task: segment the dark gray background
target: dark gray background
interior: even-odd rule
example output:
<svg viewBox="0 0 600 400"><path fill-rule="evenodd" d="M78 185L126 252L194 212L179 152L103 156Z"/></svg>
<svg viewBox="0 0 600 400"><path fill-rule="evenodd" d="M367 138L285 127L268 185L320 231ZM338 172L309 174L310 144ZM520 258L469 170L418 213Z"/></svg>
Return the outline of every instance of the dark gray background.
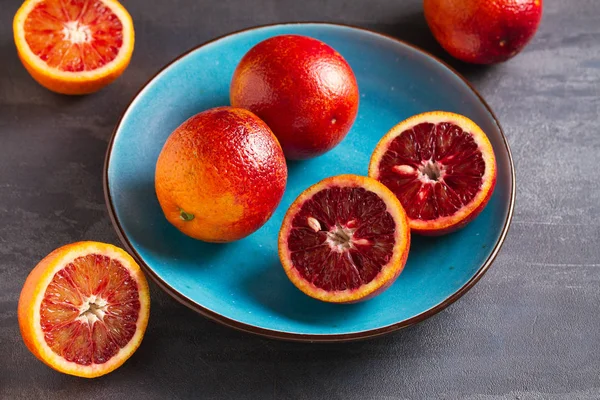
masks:
<svg viewBox="0 0 600 400"><path fill-rule="evenodd" d="M74 98L56 95L37 85L21 65L14 49L11 25L20 0L0 0L0 398L163 399L167 398L298 399L324 398L329 399L600 399L600 187L598 174L600 141L600 0L546 0L542 24L533 42L512 61L492 67L468 66L449 59L434 41L425 24L419 0L301 0L218 0L124 0L135 22L136 47L130 67L118 81L95 95ZM152 285L151 321L141 347L126 364L110 375L91 381L59 374L39 362L26 349L19 334L16 312L18 294L28 273L50 250L69 242L85 239L119 243L105 209L101 177L106 145L117 119L139 87L164 64L193 46L230 31L265 23L312 20L340 22L371 28L410 41L449 61L473 83L495 110L509 138L517 169L517 206L512 227L502 251L490 271L466 296L440 314L414 327L368 341L343 344L295 344L264 339L223 327L203 318L179 304Z"/></svg>

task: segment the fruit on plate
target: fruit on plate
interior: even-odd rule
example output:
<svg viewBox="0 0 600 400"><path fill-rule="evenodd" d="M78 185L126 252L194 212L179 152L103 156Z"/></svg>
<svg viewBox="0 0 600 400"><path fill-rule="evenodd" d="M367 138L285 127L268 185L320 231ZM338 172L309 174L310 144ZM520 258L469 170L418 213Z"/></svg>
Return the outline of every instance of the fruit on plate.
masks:
<svg viewBox="0 0 600 400"><path fill-rule="evenodd" d="M138 265L125 251L112 245L95 242L78 242L56 249L42 260L32 271L27 278L21 292L18 305L18 320L23 340L31 352L47 365L60 372L77 376L90 378L107 374L122 365L139 347L148 322L150 302L148 284Z"/></svg>
<svg viewBox="0 0 600 400"><path fill-rule="evenodd" d="M284 218L279 236L279 256L284 269L291 282L307 295L326 302L349 303L365 300L379 294L392 284L404 268L410 245L410 232L405 212L393 193L382 184L371 178L354 175L341 175L325 179L304 191L291 205Z"/></svg>
<svg viewBox="0 0 600 400"><path fill-rule="evenodd" d="M287 168L282 150L275 136L264 122L248 110L230 107L219 107L202 112L188 119L171 134L159 155L155 175L155 188L158 199L167 220L185 234L194 238L210 242L227 242L240 239L254 232L268 220L279 203L284 192L287 178Z"/></svg>
<svg viewBox="0 0 600 400"><path fill-rule="evenodd" d="M454 113L435 111L413 116L393 127L378 143L370 161L369 176L381 182L395 194L405 208L411 228L414 232L426 235L440 235L454 231L464 226L478 215L483 209L492 195L496 180L496 164L493 149L485 133L470 119Z"/></svg>
<svg viewBox="0 0 600 400"><path fill-rule="evenodd" d="M38 83L52 91L64 94L84 94L94 92L109 84L122 74L128 65L134 48L134 29L130 15L117 0L79 0L75 1L53 0L26 0L14 17L13 26L14 38L19 57L27 70Z"/></svg>
<svg viewBox="0 0 600 400"><path fill-rule="evenodd" d="M442 47L454 57L466 62L481 64L487 64L501 62L513 57L522 50L535 34L541 21L543 0L424 0L424 9L427 22L433 34Z"/></svg>
<svg viewBox="0 0 600 400"><path fill-rule="evenodd" d="M297 35L283 35L270 38L257 44L242 58L234 73L230 88L230 99L233 106L249 109L267 123L276 135L288 159L305 159L317 156L330 150L343 140L352 126L357 114L359 99L358 86L352 69L340 54L325 43L309 37Z"/></svg>

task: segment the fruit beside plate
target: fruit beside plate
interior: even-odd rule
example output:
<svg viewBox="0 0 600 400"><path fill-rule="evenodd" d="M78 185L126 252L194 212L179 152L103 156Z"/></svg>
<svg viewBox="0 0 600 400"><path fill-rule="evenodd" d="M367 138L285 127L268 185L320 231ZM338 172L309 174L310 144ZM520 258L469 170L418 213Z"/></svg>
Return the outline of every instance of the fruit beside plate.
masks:
<svg viewBox="0 0 600 400"><path fill-rule="evenodd" d="M220 262L228 249L243 249L241 255L266 254L264 249L247 251L250 243L267 238L270 251L279 256L284 271L272 267L285 281L283 272L297 288L312 298L331 303L352 303L371 299L391 286L405 268L413 233L442 234L461 228L481 211L492 194L496 177L495 157L488 139L481 129L464 116L443 112L418 115L395 126L378 144L371 159L370 177L346 174L333 176L319 182L304 179L293 190L304 190L288 210L276 240L271 224L265 228L271 238L260 233L234 245L203 245L188 239L189 249L225 250L213 259ZM280 112L272 123L267 112L262 120L260 107L253 110L227 106L197 110L169 125L168 130L185 120L168 138L157 161L152 157L155 193L166 220L190 237L211 242L226 242L247 238L272 216L286 189L287 168L284 155L291 159L313 157L335 148L351 129L358 107L358 87L350 66L330 45L297 34L292 40L311 43L300 47L313 49L301 57L310 57L322 50L335 67L333 71L305 66L311 73L304 76L293 68L279 70L276 76L231 83L231 90L243 97L268 84L274 88L268 106ZM138 347L146 325L149 303L147 285L134 261L113 246L87 242L63 247L47 257L34 270L23 288L19 310L20 325L27 345L37 357L59 371L86 377L100 376L120 366ZM318 77L343 84L342 96L319 103ZM297 294L302 300L327 307L320 310L355 310L359 308L324 305ZM303 162L294 162L294 173L302 173ZM285 46L272 47L285 60ZM360 307L377 307L382 297ZM374 133L380 138L392 123ZM254 63L239 67L239 71L252 70ZM294 98L305 86L314 89ZM293 143L286 155L284 142ZM274 129L288 124L293 130ZM222 263L243 268L246 264ZM297 130L301 122L310 128ZM141 175L132 174L128 177L141 180ZM161 234L173 229L166 224ZM367 152L373 150L374 141L367 146ZM305 164L321 165L315 159ZM363 174L368 167L362 159ZM288 34L276 40L289 40Z"/></svg>
<svg viewBox="0 0 600 400"><path fill-rule="evenodd" d="M528 44L535 34L539 26L542 16L543 0L424 0L424 13L428 24L434 36L443 48L454 57L463 61L478 64L488 64L502 62L514 57Z"/></svg>
<svg viewBox="0 0 600 400"><path fill-rule="evenodd" d="M116 0L63 1L59 0L26 0L16 14L13 23L14 39L20 59L27 70L36 81L48 89L63 94L84 94L97 91L112 82L121 75L128 65L134 48L134 32L133 23L127 10Z"/></svg>
<svg viewBox="0 0 600 400"><path fill-rule="evenodd" d="M140 344L148 322L150 302L148 285L142 271L129 254L113 245L95 242L80 242L64 246L47 255L31 272L27 278L21 292L18 305L18 318L22 337L30 351L39 359L57 371L86 378L104 375L119 367L133 354Z"/></svg>

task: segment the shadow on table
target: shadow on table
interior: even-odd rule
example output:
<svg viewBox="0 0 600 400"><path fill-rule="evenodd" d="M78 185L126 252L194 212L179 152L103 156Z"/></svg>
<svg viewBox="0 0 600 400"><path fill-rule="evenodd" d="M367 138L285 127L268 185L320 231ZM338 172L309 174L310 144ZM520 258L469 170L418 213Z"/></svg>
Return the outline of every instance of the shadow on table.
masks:
<svg viewBox="0 0 600 400"><path fill-rule="evenodd" d="M444 312L425 322L387 335L363 341L343 343L295 343L268 339L233 330L203 318L191 310L181 306L151 284L153 299L149 326L140 348L121 368L106 376L90 381L53 373L49 369L46 375L37 378L45 382L39 383L56 391L67 390L94 393L109 385L113 393L132 393L149 398L261 398L270 399L306 397L317 392L322 398L340 398L340 388L381 383L382 376L400 377L398 382L412 381L433 350L431 338L438 333L435 323L448 324L452 314Z"/></svg>
<svg viewBox="0 0 600 400"><path fill-rule="evenodd" d="M34 96L38 102L46 102L54 110L62 110L82 101L83 96L68 96L52 92L39 85L28 73L19 59L13 40L0 41L0 54L7 55L2 61L2 79L0 79L0 96L4 101L3 105L8 106L21 104L24 100L31 101Z"/></svg>
<svg viewBox="0 0 600 400"><path fill-rule="evenodd" d="M456 70L471 82L475 84L484 76L487 71L494 68L494 66L480 65L470 64L462 62L454 58L447 53L436 40L432 34L426 22L423 12L418 12L403 16L393 23L377 24L365 25L366 28L385 34L403 41L418 47L430 53L448 64Z"/></svg>
<svg viewBox="0 0 600 400"><path fill-rule="evenodd" d="M124 384L134 382L140 391L147 382L148 394L165 398L298 398L304 393L318 393L325 398L338 398L340 387L345 385L368 384L370 375L373 382L381 382L381 374L402 375L401 381L411 380L411 375L421 369L419 365L428 359L424 356L432 352L426 338L431 338L433 323L429 321L380 337L358 342L319 344L285 342L262 338L227 328L200 317L192 311L180 306L161 293L154 298L151 322L141 347L121 369L101 379L109 386L118 381ZM451 314L441 313L435 319L448 319Z"/></svg>

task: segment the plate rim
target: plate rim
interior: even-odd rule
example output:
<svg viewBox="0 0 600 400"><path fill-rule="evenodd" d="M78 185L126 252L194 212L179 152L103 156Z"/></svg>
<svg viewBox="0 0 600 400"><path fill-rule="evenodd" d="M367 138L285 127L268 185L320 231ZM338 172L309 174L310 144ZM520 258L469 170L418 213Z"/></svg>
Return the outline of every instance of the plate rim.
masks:
<svg viewBox="0 0 600 400"><path fill-rule="evenodd" d="M103 190L108 213L112 224L121 242L150 278L165 292L182 304L211 320L231 328L269 338L300 342L344 342L370 338L382 335L414 325L427 319L445 309L467 293L481 278L491 266L504 243L513 218L516 194L516 175L512 153L505 134L496 116L487 102L466 78L446 62L425 50L395 37L369 29L348 24L314 21L288 22L259 25L238 30L221 35L194 47L182 53L163 66L144 83L128 103L115 126L108 143L103 168ZM207 308L176 290L156 274L137 252L127 237L117 217L109 187L108 169L116 136L128 111L139 96L157 76L183 58L203 47L225 38L254 30L280 26L297 26L300 25L316 25L336 27L361 31L394 41L428 57L445 67L466 84L484 106L498 127L507 152L510 169L510 198L508 212L499 237L490 254L470 279L445 300L414 316L403 321L377 328L356 332L337 334L308 334L282 331L260 327L235 320Z"/></svg>

